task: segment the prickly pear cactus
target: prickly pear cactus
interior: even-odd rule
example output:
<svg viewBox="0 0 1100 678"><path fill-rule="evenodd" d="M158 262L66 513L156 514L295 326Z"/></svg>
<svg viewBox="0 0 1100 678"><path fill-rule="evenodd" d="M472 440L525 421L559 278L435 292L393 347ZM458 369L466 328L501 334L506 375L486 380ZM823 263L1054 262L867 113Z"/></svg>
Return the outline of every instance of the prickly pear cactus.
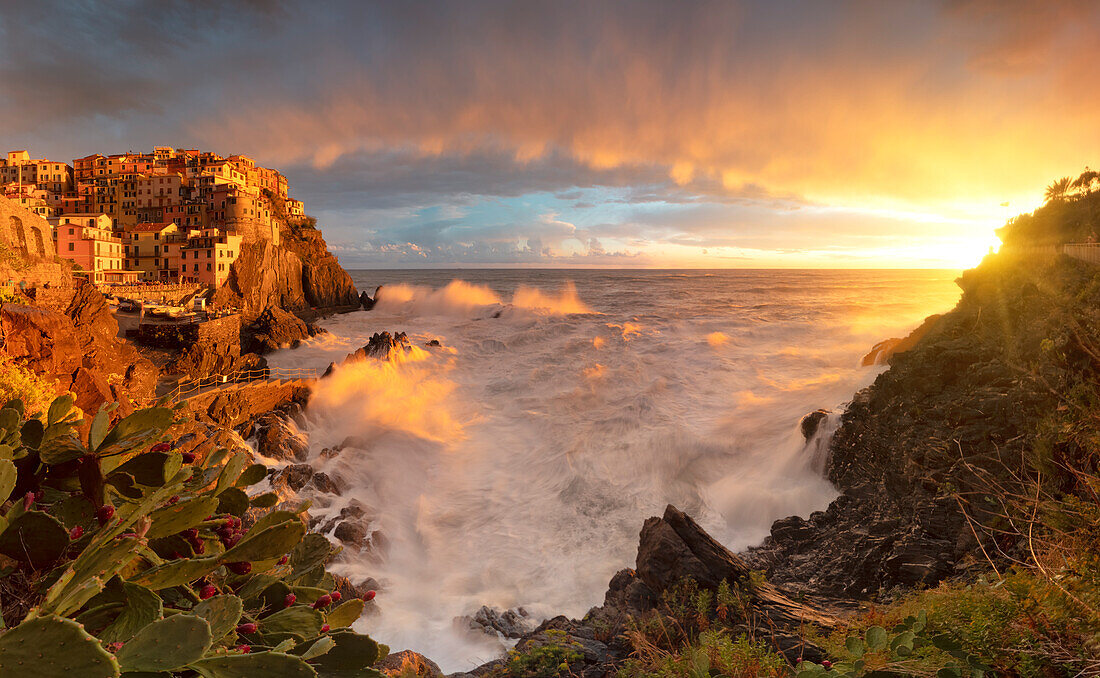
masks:
<svg viewBox="0 0 1100 678"><path fill-rule="evenodd" d="M70 540L68 532L60 522L48 514L40 511L27 511L13 520L0 535L0 553L30 564L37 569L56 561L67 549Z"/></svg>
<svg viewBox="0 0 1100 678"><path fill-rule="evenodd" d="M182 667L203 657L211 644L210 626L205 620L195 616L179 614L147 625L117 652L116 656L122 670L129 672L141 671L146 672L171 671Z"/></svg>
<svg viewBox="0 0 1100 678"><path fill-rule="evenodd" d="M0 634L0 676L50 678L112 678L119 676L119 665L97 640L85 632L77 623L67 619L51 616L33 619Z"/></svg>
<svg viewBox="0 0 1100 678"><path fill-rule="evenodd" d="M319 675L311 666L298 657L275 652L266 652L262 653L231 655L209 658L192 663L188 666L206 678L255 678L259 676L266 678L315 678Z"/></svg>

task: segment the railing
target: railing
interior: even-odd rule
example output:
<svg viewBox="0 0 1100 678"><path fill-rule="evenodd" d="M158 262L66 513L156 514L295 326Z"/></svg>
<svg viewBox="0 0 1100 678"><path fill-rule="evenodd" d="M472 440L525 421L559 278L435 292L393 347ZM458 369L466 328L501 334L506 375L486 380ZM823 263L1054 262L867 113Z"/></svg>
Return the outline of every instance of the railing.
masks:
<svg viewBox="0 0 1100 678"><path fill-rule="evenodd" d="M1063 245L1061 249L1062 253L1066 255L1088 263L1100 264L1100 243L1068 243Z"/></svg>
<svg viewBox="0 0 1100 678"><path fill-rule="evenodd" d="M167 397L171 400L178 401L197 394L205 389L211 390L238 383L247 383L259 381L288 380L304 379L309 380L318 378L323 374L323 370L311 368L275 368L269 367L246 370L239 370L226 375L219 374L211 375L198 379L190 379L179 382L176 387L161 397Z"/></svg>

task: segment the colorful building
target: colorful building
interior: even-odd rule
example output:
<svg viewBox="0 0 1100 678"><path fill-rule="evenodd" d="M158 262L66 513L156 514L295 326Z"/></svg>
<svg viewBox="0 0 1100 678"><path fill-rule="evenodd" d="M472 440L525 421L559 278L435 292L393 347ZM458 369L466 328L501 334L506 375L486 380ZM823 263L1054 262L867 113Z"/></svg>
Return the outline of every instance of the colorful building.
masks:
<svg viewBox="0 0 1100 678"><path fill-rule="evenodd" d="M228 277L232 263L239 257L243 237L234 232L225 232L215 228L190 231L180 251L180 265L179 282L194 282L217 287L222 285Z"/></svg>
<svg viewBox="0 0 1100 678"><path fill-rule="evenodd" d="M130 276L122 275L124 269L124 254L122 238L109 227L105 228L95 225L96 219L78 219L75 221L62 223L53 229L56 248L58 255L71 261L79 268L73 273L85 276L93 283L118 282Z"/></svg>
<svg viewBox="0 0 1100 678"><path fill-rule="evenodd" d="M142 223L123 227L123 239L125 266L131 270L139 271L142 279L150 281L174 281L178 279L180 267L180 255L181 249L186 240L186 235L175 223Z"/></svg>

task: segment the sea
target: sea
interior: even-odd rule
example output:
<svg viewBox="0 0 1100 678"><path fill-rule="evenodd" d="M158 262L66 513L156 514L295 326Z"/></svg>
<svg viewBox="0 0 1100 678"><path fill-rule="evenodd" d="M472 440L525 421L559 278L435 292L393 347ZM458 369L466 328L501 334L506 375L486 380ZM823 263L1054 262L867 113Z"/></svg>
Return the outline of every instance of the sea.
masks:
<svg viewBox="0 0 1100 678"><path fill-rule="evenodd" d="M329 333L269 356L274 367L322 369L364 345L375 332L406 333L413 348L390 360L357 362L318 383L305 416L313 466L338 480L344 494L314 497L313 513L325 517L361 511L372 535L371 548L343 555L336 572L377 581L378 598L356 628L397 650L412 649L437 661L446 672L465 670L499 656L509 642L470 631L463 619L483 606L524 611L534 621L560 614L577 617L599 604L615 571L633 566L641 525L671 503L695 517L713 536L735 552L763 541L774 519L824 509L838 492L824 477L828 435L852 395L872 383L885 366L861 366L861 358L881 339L903 336L930 314L948 311L958 299L957 270L352 270L358 290L383 289L375 309L330 317L320 323ZM832 412L815 439L806 441L798 425L804 415L820 408Z"/></svg>

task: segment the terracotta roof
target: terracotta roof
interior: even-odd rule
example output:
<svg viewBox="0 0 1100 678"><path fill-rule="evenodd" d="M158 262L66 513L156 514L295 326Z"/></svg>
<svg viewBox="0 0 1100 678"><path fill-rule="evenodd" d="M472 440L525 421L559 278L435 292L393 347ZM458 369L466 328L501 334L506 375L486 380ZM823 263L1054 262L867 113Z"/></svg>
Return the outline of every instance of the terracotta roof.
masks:
<svg viewBox="0 0 1100 678"><path fill-rule="evenodd" d="M171 222L158 223L144 222L130 226L125 226L125 230L128 232L160 232L171 226L176 225Z"/></svg>

